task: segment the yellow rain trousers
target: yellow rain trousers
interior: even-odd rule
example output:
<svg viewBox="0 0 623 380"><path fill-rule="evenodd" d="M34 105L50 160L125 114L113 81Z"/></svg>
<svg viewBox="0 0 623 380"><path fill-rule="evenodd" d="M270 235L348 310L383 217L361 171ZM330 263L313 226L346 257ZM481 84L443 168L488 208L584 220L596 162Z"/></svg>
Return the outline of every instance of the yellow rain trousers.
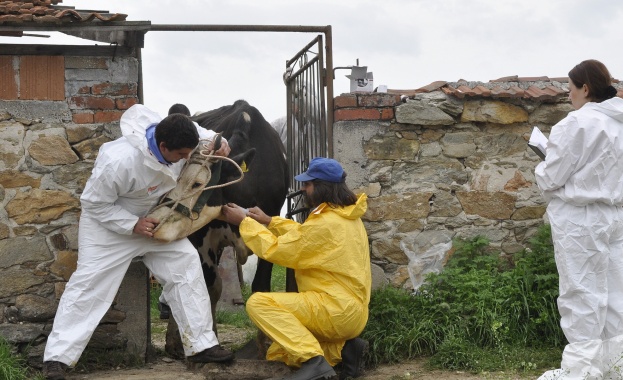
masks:
<svg viewBox="0 0 623 380"><path fill-rule="evenodd" d="M370 260L368 238L361 217L367 209L367 196L361 193L355 205L336 208L324 203L315 208L303 224L279 217L273 217L268 228L247 216L240 225L240 233L247 246L259 257L276 264L294 269L299 293L254 293L247 302L246 309L250 318L273 342L268 350L266 359L285 362L289 366L298 367L310 358L321 355L333 366L341 362L341 351L346 340L357 337L367 324L371 285Z"/></svg>

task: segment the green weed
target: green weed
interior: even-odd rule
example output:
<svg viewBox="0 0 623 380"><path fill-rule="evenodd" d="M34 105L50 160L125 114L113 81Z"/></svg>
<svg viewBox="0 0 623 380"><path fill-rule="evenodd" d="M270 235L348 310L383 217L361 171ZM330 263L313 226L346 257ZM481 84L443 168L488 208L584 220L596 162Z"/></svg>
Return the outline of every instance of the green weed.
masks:
<svg viewBox="0 0 623 380"><path fill-rule="evenodd" d="M271 280L271 292L281 292L285 291L286 285L286 268L278 265L273 265Z"/></svg>
<svg viewBox="0 0 623 380"><path fill-rule="evenodd" d="M44 378L40 373L34 373L33 370L28 368L26 360L24 357L14 352L14 347L10 344L2 337L0 337L0 379L7 380L21 380L32 379L39 380Z"/></svg>
<svg viewBox="0 0 623 380"><path fill-rule="evenodd" d="M430 365L438 368L475 371L473 372L508 370L527 372L540 368L557 366L566 341L560 328L556 300L558 293L558 281L549 226L542 226L528 248L511 258L504 257L490 248L487 240L481 237L455 241L455 251L442 273L429 275L424 285L415 293L389 287L373 292L368 325L362 335L372 343L368 361L371 366L399 361L418 356L431 356Z"/></svg>

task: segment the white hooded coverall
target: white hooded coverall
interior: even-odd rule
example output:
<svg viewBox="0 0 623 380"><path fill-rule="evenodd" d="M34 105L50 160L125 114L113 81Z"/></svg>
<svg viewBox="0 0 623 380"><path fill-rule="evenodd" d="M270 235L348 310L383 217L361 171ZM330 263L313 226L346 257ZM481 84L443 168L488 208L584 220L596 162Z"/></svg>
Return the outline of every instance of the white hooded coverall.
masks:
<svg viewBox="0 0 623 380"><path fill-rule="evenodd" d="M134 105L122 115L120 122L123 137L101 145L94 168L81 197L82 212L79 224L79 248L77 268L67 284L59 304L51 333L48 338L43 361L58 361L71 366L75 365L100 321L114 300L121 282L132 260L139 257L163 287L163 292L179 327L186 356L194 355L219 343L212 329L211 306L197 251L186 238L170 243L162 243L141 235L133 234L133 229L139 218L146 216L162 195L174 188L185 160L169 165L161 164L149 151L145 134L146 128L162 118L142 105ZM196 126L201 139L212 138L215 133Z"/></svg>
<svg viewBox="0 0 623 380"><path fill-rule="evenodd" d="M312 358L321 355L333 366L341 361L341 352L346 340L357 337L367 324L371 287L371 275L368 237L361 218L367 208L367 196L361 193L355 205L343 207L331 207L326 202L315 208L303 224L275 216L267 227L248 217L240 223L240 233L246 245L259 257L273 263L294 269L299 293L289 292L254 293L247 302L246 309L250 319L274 342L267 351L266 360L279 361L295 367Z"/></svg>
<svg viewBox="0 0 623 380"><path fill-rule="evenodd" d="M561 316L561 326L569 343L564 350L560 370L546 372L540 379L552 378L567 379L621 379L623 362L623 99L616 97L599 103L589 102L576 111L570 112L568 116L553 127L549 138L546 159L536 167L535 177L545 199L549 201L547 213L551 226L556 261L560 279L558 305Z"/></svg>

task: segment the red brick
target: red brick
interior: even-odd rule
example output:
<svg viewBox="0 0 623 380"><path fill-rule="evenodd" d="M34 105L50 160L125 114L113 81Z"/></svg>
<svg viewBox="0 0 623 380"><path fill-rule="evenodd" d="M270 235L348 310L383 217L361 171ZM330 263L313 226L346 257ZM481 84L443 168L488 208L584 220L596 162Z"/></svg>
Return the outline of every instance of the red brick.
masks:
<svg viewBox="0 0 623 380"><path fill-rule="evenodd" d="M137 88L136 84L118 83L101 83L92 86L92 93L95 95L111 95L115 96L132 95L137 95Z"/></svg>
<svg viewBox="0 0 623 380"><path fill-rule="evenodd" d="M334 115L334 121L349 120L379 120L380 116L380 113L378 109L371 108L365 109L360 108L354 109L351 108L347 109L341 109L335 110Z"/></svg>
<svg viewBox="0 0 623 380"><path fill-rule="evenodd" d="M83 86L85 87L80 88L77 93L80 94L89 94L91 90L92 89L88 86Z"/></svg>
<svg viewBox="0 0 623 380"><path fill-rule="evenodd" d="M382 108L381 111L380 119L383 120L392 120L394 117L394 109L392 108Z"/></svg>
<svg viewBox="0 0 623 380"><path fill-rule="evenodd" d="M106 97L98 97L85 96L81 97L72 97L71 101L77 108L88 109L115 109L115 104L114 100Z"/></svg>
<svg viewBox="0 0 623 380"><path fill-rule="evenodd" d="M357 99L355 96L349 95L343 95L334 98L334 109L350 107L356 107L357 105Z"/></svg>
<svg viewBox="0 0 623 380"><path fill-rule="evenodd" d="M133 97L131 98L119 98L115 100L116 106L116 108L121 110L125 110L138 103L138 99Z"/></svg>
<svg viewBox="0 0 623 380"><path fill-rule="evenodd" d="M94 116L93 114L89 112L84 112L86 113L74 113L73 116L73 122L77 124L90 124L94 122Z"/></svg>
<svg viewBox="0 0 623 380"><path fill-rule="evenodd" d="M97 123L103 123L119 121L120 118L123 113L122 111L99 111L95 113L94 118L94 122Z"/></svg>
<svg viewBox="0 0 623 380"><path fill-rule="evenodd" d="M378 94L362 95L358 96L358 106L363 107L392 107L400 104L401 102L400 95L389 94L377 93Z"/></svg>

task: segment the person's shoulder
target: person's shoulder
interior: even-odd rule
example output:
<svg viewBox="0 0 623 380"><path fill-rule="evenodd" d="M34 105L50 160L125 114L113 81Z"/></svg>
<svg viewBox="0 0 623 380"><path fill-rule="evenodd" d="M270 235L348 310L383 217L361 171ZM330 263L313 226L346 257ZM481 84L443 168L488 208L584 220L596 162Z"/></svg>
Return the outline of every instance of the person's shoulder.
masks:
<svg viewBox="0 0 623 380"><path fill-rule="evenodd" d="M106 157L107 161L112 162L117 161L121 162L125 161L129 161L139 157L142 155L141 151L132 145L125 137L121 137L121 138L105 143L101 146L99 151L98 156Z"/></svg>

